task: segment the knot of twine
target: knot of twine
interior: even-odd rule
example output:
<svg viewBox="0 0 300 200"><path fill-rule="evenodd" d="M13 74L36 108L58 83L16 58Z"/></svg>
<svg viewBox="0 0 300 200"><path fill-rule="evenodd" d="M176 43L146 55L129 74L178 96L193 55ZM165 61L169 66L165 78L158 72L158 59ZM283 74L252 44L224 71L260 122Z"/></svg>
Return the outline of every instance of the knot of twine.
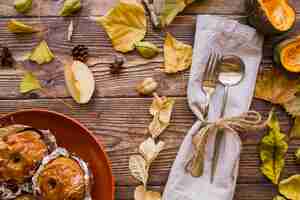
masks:
<svg viewBox="0 0 300 200"><path fill-rule="evenodd" d="M194 135L192 139L192 143L194 148L194 152L191 159L187 162L186 167L186 171L190 173L192 176L197 177L201 176L203 174L205 153L208 137L211 134L216 133L220 130L229 130L223 132L226 134L238 134L243 132L245 133L251 131L257 131L266 127L268 121L263 121L261 114L255 111L249 111L237 117L226 118L222 118L213 123L204 122L199 131Z"/></svg>

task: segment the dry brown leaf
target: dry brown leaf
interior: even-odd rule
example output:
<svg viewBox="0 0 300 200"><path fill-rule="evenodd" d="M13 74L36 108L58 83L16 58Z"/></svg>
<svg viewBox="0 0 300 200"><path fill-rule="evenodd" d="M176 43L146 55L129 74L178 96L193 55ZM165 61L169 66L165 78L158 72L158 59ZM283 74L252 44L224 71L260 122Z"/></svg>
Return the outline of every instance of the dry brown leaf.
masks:
<svg viewBox="0 0 300 200"><path fill-rule="evenodd" d="M135 46L135 43L141 41L145 37L146 31L146 17L144 7L139 3L129 3L121 2L113 8L104 16L96 19L105 30L112 42L113 47L118 51L125 53L129 51L134 50Z"/></svg>
<svg viewBox="0 0 300 200"><path fill-rule="evenodd" d="M300 80L298 79L290 79L283 73L282 73L275 69L272 70L268 71L267 71L262 74L258 76L257 80L255 93L255 97L261 99L268 101L274 104L283 104L288 102L295 98L295 94L300 91Z"/></svg>
<svg viewBox="0 0 300 200"><path fill-rule="evenodd" d="M164 71L167 73L177 73L177 72L185 70L189 68L192 62L192 46L190 45L185 44L177 40L169 33L167 33L164 45L164 51L165 67Z"/></svg>
<svg viewBox="0 0 300 200"><path fill-rule="evenodd" d="M168 126L170 122L173 108L175 102L176 101L171 98L163 97L158 97L155 93L155 97L150 108L150 114L153 115L153 120L150 124L149 127L149 131L153 138L155 138L159 136Z"/></svg>
<svg viewBox="0 0 300 200"><path fill-rule="evenodd" d="M146 140L140 145L139 149L140 155L141 153L149 166L157 157L159 153L163 150L165 143L161 141L159 141L156 145L154 139L150 137Z"/></svg>
<svg viewBox="0 0 300 200"><path fill-rule="evenodd" d="M145 160L142 156L138 155L134 155L129 158L129 168L132 175L133 176L138 180L140 181L146 186L148 178L148 169L149 169L147 164Z"/></svg>
<svg viewBox="0 0 300 200"><path fill-rule="evenodd" d="M138 186L135 190L134 197L135 200L161 200L161 194L158 192L151 191L147 191L143 185Z"/></svg>

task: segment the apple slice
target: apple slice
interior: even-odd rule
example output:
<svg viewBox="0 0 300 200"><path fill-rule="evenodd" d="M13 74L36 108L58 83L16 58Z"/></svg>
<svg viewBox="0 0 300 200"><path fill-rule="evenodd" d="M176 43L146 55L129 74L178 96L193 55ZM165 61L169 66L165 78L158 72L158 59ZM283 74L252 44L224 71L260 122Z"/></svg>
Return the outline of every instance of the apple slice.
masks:
<svg viewBox="0 0 300 200"><path fill-rule="evenodd" d="M82 104L88 103L92 96L94 92L95 88L95 81L93 75L91 71L86 64L83 63L79 61L75 61L70 65L65 65L64 71L65 77L65 81L69 92L73 98L77 103Z"/></svg>

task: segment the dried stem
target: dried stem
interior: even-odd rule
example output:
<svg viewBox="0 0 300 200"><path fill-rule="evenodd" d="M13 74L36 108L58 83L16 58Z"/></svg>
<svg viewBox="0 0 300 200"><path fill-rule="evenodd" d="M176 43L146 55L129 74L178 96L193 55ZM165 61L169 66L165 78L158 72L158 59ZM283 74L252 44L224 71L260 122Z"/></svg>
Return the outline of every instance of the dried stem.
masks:
<svg viewBox="0 0 300 200"><path fill-rule="evenodd" d="M70 109L73 110L73 106L70 104L61 99L57 98L56 96L51 94L43 88L41 88L40 91L48 96L52 97L57 101L63 104Z"/></svg>
<svg viewBox="0 0 300 200"><path fill-rule="evenodd" d="M153 3L150 3L149 0L142 0L150 14L150 17L151 21L155 28L160 28L160 20L158 16L156 14L154 8Z"/></svg>

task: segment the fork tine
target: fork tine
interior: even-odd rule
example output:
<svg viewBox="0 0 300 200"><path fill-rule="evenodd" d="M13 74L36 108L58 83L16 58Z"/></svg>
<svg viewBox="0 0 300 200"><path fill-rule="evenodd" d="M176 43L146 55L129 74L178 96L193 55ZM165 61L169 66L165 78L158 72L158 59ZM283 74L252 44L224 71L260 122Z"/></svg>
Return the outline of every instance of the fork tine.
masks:
<svg viewBox="0 0 300 200"><path fill-rule="evenodd" d="M212 80L210 81L216 82L217 80L217 67L219 59L220 58L219 53L215 52L212 54L214 55L213 58L212 66L211 67L211 71L209 75L209 80Z"/></svg>
<svg viewBox="0 0 300 200"><path fill-rule="evenodd" d="M202 83L206 80L207 80L208 75L210 67L210 63L212 59L212 54L210 54L207 62L205 66L205 68L202 78Z"/></svg>

